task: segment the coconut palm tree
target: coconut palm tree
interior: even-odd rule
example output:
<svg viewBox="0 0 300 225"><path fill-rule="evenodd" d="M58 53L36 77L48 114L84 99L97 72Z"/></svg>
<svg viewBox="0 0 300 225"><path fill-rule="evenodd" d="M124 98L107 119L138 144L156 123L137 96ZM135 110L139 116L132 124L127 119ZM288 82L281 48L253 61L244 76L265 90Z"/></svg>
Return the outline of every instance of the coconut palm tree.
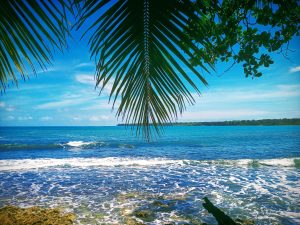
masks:
<svg viewBox="0 0 300 225"><path fill-rule="evenodd" d="M87 0L81 6L81 15L75 28L79 29L85 24L89 27L85 30L84 35L90 35L89 44L92 57L96 58L97 66L97 85L103 89L112 80L113 84L109 99L113 102L113 106L119 101L117 116L122 118L126 124L135 124L139 135L140 133L149 141L151 135L151 130L156 129L157 133L163 123L174 121L185 109L187 104L193 104L194 100L191 90L200 93L199 84L207 85L205 78L191 64L187 59L197 48L191 40L185 36L183 31L189 23L190 18L196 17L194 9L191 1L171 0L123 0L115 1L103 0L99 1ZM98 18L89 23L91 17ZM204 70L208 71L205 66L201 65Z"/></svg>

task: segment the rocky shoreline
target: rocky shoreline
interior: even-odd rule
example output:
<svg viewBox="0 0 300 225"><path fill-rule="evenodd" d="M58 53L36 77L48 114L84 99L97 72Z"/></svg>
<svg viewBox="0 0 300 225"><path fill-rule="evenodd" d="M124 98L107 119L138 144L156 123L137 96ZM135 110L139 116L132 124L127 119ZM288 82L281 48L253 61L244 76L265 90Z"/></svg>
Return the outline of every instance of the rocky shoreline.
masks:
<svg viewBox="0 0 300 225"><path fill-rule="evenodd" d="M76 223L76 215L72 213L65 213L61 210L57 208L44 208L36 206L28 208L22 208L10 205L0 208L0 224L3 225L71 225ZM153 196L147 196L150 201L146 204L139 205L135 208L129 208L125 207L120 210L123 220L123 224L130 225L144 225L148 223L154 223L159 213L169 213L175 209L175 205L180 201L184 201L184 197L171 198L157 198ZM224 213L222 210L215 206L210 202L208 198L204 198L204 202L203 205L206 210L214 216L219 225L251 225L255 224L253 220L240 220L238 219L234 220ZM166 225L174 225L178 224L191 225L210 225L198 219L184 215L173 215L172 222L164 223ZM127 199L134 198L145 198L146 196L142 196L135 193L126 193L128 194L118 196L120 202L126 202ZM90 224L89 220L86 224Z"/></svg>

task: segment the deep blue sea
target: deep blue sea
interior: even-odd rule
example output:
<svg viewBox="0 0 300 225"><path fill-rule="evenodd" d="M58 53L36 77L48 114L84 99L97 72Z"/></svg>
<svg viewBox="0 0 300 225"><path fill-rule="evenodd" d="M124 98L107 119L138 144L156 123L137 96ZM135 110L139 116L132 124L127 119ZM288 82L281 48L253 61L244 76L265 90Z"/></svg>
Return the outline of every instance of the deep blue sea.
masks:
<svg viewBox="0 0 300 225"><path fill-rule="evenodd" d="M149 143L135 137L134 133L124 127L0 127L0 207L10 204L26 207L36 205L48 207L58 207L67 212L74 212L77 216L76 224L125 224L125 218L138 209L150 209L155 200L168 201L172 206L166 210L155 210L155 220L144 224L185 224L190 220L217 224L213 217L202 207L203 197L207 197L216 205L222 209L233 218L252 219L258 224L300 224L300 126L198 126L196 127L165 127L163 134Z"/></svg>

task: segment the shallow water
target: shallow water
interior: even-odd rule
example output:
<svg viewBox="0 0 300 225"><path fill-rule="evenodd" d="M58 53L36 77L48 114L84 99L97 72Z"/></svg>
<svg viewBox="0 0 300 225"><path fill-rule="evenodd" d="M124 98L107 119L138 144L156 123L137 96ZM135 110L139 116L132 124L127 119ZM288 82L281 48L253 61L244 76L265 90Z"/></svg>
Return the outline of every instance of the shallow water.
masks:
<svg viewBox="0 0 300 225"><path fill-rule="evenodd" d="M126 216L138 208L143 209L153 208L152 203L158 200L173 205L167 211L158 209L155 220L147 224L161 224L174 221L178 224L191 218L212 224L216 224L215 220L202 207L202 198L206 196L214 203L234 218L250 218L255 220L256 224L300 224L300 185L299 181L300 143L300 127L291 126L279 127L178 127L166 128L164 136L148 144L127 133L123 127L27 128L1 128L0 137L0 205L13 204L26 207L32 205L60 207L67 211L74 212L78 215L77 224L113 223L124 224Z"/></svg>

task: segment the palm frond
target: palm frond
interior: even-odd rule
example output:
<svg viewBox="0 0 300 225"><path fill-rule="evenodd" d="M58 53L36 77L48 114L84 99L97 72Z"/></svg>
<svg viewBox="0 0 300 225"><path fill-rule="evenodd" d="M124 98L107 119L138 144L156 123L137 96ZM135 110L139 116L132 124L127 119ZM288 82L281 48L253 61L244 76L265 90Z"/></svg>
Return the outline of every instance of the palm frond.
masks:
<svg viewBox="0 0 300 225"><path fill-rule="evenodd" d="M54 49L62 50L66 45L66 38L69 33L66 11L71 9L71 5L69 1L65 1L59 0L55 2L42 0L6 0L1 2L0 13L0 83L1 81L0 89L4 89L10 82L18 84L18 75L19 73L24 80L28 75L30 69L35 75L36 71L36 65L38 64L40 68L44 70L51 62Z"/></svg>
<svg viewBox="0 0 300 225"><path fill-rule="evenodd" d="M82 7L82 16L78 23L78 30L91 17L97 17L96 21L87 27L86 33L91 34L89 41L91 56L97 60L97 84L103 88L110 80L114 79L110 97L114 106L118 98L120 102L117 112L117 116L122 118L125 123L138 125L136 131L149 141L153 128L159 132L160 125L176 120L179 114L185 110L187 103L194 104L194 99L190 91L194 90L200 94L199 83L207 84L206 80L191 64L186 57L192 56L192 52L197 50L196 46L182 32L187 25L190 18L194 18L195 14L191 1L169 0L146 0L142 1L130 0L121 0L113 2L106 0L98 1L86 0ZM204 70L208 71L203 65Z"/></svg>

